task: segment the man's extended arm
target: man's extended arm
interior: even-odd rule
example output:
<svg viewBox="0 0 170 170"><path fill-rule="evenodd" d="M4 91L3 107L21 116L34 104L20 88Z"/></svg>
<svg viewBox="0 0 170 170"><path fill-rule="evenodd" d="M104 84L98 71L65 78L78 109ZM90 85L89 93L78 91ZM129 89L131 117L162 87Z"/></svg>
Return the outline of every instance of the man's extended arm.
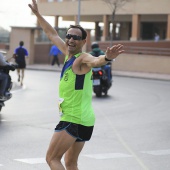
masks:
<svg viewBox="0 0 170 170"><path fill-rule="evenodd" d="M112 60L115 59L118 55L124 52L123 47L123 45L120 44L116 45L115 45L111 47L108 47L105 53L105 55L101 55L98 57L92 57L90 54L85 57L84 56L82 62L87 64L90 67L96 67L104 65L108 63L107 59L108 60Z"/></svg>
<svg viewBox="0 0 170 170"><path fill-rule="evenodd" d="M46 34L51 41L65 54L66 52L65 42L60 38L56 30L44 19L40 13L39 14L38 7L36 1L37 0L32 0L32 6L31 4L27 5L30 7L32 11L36 16L38 20L38 21Z"/></svg>

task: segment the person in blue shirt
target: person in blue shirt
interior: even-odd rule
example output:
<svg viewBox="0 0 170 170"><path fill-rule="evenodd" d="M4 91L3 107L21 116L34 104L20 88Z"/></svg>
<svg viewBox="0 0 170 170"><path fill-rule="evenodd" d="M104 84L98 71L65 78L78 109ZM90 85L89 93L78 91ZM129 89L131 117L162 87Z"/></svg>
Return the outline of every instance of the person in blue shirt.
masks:
<svg viewBox="0 0 170 170"><path fill-rule="evenodd" d="M50 50L49 56L53 56L53 58L51 63L52 67L56 62L59 67L60 65L59 59L58 55L63 53L56 47L58 46L52 45L51 49Z"/></svg>
<svg viewBox="0 0 170 170"><path fill-rule="evenodd" d="M24 42L22 41L20 41L19 45L20 46L16 48L14 52L14 55L15 61L18 65L17 70L18 78L18 82L21 82L21 86L23 85L24 73L24 71L26 67L26 61L25 59L27 55L28 57L28 52L26 48L22 47L24 46ZM21 74L20 76L20 72L21 70Z"/></svg>

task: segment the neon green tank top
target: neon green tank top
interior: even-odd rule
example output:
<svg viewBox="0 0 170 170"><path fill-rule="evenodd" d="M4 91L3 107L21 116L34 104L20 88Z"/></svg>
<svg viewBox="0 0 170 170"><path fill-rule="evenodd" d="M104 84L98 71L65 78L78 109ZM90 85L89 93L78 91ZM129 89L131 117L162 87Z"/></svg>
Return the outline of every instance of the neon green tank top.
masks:
<svg viewBox="0 0 170 170"><path fill-rule="evenodd" d="M61 121L65 121L83 125L86 126L93 126L95 122L95 117L94 112L92 106L92 70L87 73L83 75L76 75L72 70L72 65L76 58L80 56L81 52L70 59L71 60L66 61L68 58L68 56L66 56L66 60L65 60L62 72L61 73L59 88L60 106L60 111Z"/></svg>

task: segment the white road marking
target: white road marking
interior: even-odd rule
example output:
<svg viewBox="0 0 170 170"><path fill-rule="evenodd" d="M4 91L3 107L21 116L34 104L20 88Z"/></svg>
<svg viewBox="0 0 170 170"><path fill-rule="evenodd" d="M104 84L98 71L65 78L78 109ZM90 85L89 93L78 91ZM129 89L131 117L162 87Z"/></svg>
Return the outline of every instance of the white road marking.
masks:
<svg viewBox="0 0 170 170"><path fill-rule="evenodd" d="M113 159L130 158L134 158L133 153L132 155L128 154L120 153L104 153L102 154L86 154L81 156L83 156L99 160L108 159ZM16 161L29 164L42 164L46 163L46 162L45 158L27 158L23 159L13 159ZM168 150L161 150L145 151L140 151L141 153L148 154L156 156L161 155L170 155L170 149L166 149ZM64 159L62 157L62 163L64 163ZM0 166L3 166L1 163Z"/></svg>
<svg viewBox="0 0 170 170"><path fill-rule="evenodd" d="M17 161L29 164L35 164L46 163L46 162L45 158L28 158L26 159L15 159L13 160Z"/></svg>
<svg viewBox="0 0 170 170"><path fill-rule="evenodd" d="M96 159L104 159L119 158L123 158L132 157L132 155L120 153L106 153L104 154L94 154L84 155L84 156Z"/></svg>
<svg viewBox="0 0 170 170"><path fill-rule="evenodd" d="M146 151L142 151L140 152L144 153L157 156L158 155L170 155L170 149L166 149L168 150L160 150Z"/></svg>
<svg viewBox="0 0 170 170"><path fill-rule="evenodd" d="M102 111L98 109L98 113L101 114L106 121L108 123L115 134L117 136L118 140L122 145L133 157L137 162L143 169L144 170L149 170L149 169L144 163L128 145L122 137L114 126L112 122L106 115L107 114L103 114L103 112L100 112Z"/></svg>
<svg viewBox="0 0 170 170"><path fill-rule="evenodd" d="M46 162L45 158L26 158L24 159L13 159L16 161L25 163L30 164L42 164L46 163ZM60 160L63 162L64 162L64 159Z"/></svg>
<svg viewBox="0 0 170 170"><path fill-rule="evenodd" d="M2 119L1 122L6 122L8 120Z"/></svg>

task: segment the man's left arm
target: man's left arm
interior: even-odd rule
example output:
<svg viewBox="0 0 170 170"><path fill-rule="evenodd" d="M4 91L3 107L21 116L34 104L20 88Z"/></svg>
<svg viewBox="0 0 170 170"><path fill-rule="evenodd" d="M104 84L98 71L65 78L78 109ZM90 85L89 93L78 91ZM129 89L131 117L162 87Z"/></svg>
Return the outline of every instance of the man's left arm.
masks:
<svg viewBox="0 0 170 170"><path fill-rule="evenodd" d="M105 55L101 55L98 57L93 57L93 56L89 54L85 57L84 57L82 62L87 64L89 68L90 67L97 67L107 64L108 62L113 60L114 59L120 54L124 52L123 47L123 45L119 44L117 45L115 45L111 47L108 47L105 53Z"/></svg>

